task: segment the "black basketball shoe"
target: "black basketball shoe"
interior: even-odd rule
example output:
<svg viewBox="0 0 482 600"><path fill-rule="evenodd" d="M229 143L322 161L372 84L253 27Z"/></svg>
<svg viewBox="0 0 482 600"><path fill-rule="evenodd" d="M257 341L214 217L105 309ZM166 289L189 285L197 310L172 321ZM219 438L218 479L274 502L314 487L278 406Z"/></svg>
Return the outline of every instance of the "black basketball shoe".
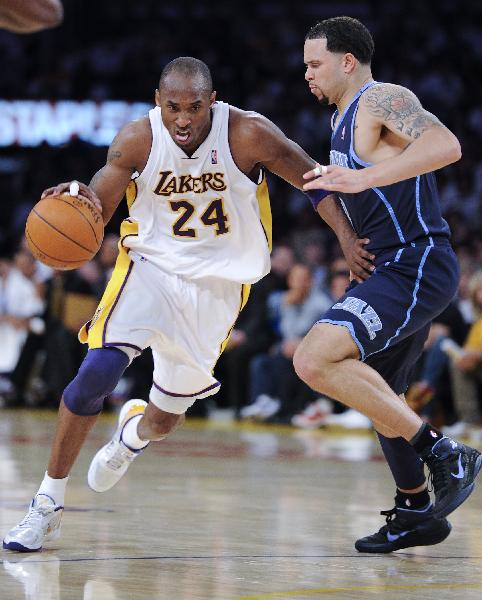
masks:
<svg viewBox="0 0 482 600"><path fill-rule="evenodd" d="M438 544L447 538L451 530L451 524L445 519L438 519L434 517L431 503L424 511L408 510L396 506L392 509L387 511L381 511L381 514L386 516L386 524L375 534L359 539L355 543L355 547L359 552L372 553L388 553L405 548Z"/></svg>
<svg viewBox="0 0 482 600"><path fill-rule="evenodd" d="M476 450L447 437L443 437L435 443L433 447L419 455L428 467L435 495L434 516L438 518L446 517L468 498L475 486L475 479L482 466L482 454Z"/></svg>

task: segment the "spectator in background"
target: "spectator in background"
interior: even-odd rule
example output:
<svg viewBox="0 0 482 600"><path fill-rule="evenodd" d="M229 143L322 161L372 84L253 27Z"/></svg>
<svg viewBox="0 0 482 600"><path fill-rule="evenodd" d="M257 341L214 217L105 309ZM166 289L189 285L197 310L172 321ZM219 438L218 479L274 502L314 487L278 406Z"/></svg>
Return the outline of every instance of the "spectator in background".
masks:
<svg viewBox="0 0 482 600"><path fill-rule="evenodd" d="M476 319L470 329L463 347L458 346L453 339L447 338L442 342L441 347L451 358L452 390L455 408L460 420L456 430L463 434L469 434L477 441L482 440L482 411L481 402L482 380L482 269L474 274L469 283L469 290L474 312Z"/></svg>
<svg viewBox="0 0 482 600"><path fill-rule="evenodd" d="M7 258L0 258L0 373L3 382L0 388L0 393L10 394L13 390L11 376L16 366L30 328L38 324L33 320L43 312L44 285L36 279L35 266L35 261L31 254L21 249L16 253L13 262Z"/></svg>
<svg viewBox="0 0 482 600"><path fill-rule="evenodd" d="M270 349L269 353L259 354L252 359L250 366L250 392L251 404L241 410L241 417L265 420L275 416L282 422L289 422L292 416L314 396L310 388L301 382L294 371L292 360L294 353L302 338L331 303L330 298L321 291L314 288L311 270L305 265L298 263L293 266L288 275L288 290L284 292L274 292L278 300L280 340Z"/></svg>

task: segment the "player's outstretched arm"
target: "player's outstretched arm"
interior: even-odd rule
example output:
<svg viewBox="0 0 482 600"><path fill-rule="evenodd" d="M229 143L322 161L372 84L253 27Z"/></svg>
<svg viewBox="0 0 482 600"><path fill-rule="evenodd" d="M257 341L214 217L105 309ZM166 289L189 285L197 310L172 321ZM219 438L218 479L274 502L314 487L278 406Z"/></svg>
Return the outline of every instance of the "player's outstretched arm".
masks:
<svg viewBox="0 0 482 600"><path fill-rule="evenodd" d="M409 89L393 84L381 84L372 87L363 94L360 102L359 117L367 119L369 124L381 133L384 128L406 145L401 153L367 168L358 170L349 169L335 165L328 165L324 174L316 179L317 174L312 171L306 173L305 179L312 180L303 187L307 190L322 189L328 191L355 193L371 188L384 186L421 175L441 168L459 160L461 156L461 150L459 142L455 135L438 120L434 115L423 108L418 98Z"/></svg>
<svg viewBox="0 0 482 600"><path fill-rule="evenodd" d="M63 20L63 8L61 0L0 0L0 28L4 28L15 33L31 33L45 29L55 27L61 24Z"/></svg>
<svg viewBox="0 0 482 600"><path fill-rule="evenodd" d="M104 224L108 223L124 196L132 175L136 170L141 172L147 159L151 144L151 134L150 127L145 120L141 119L127 124L115 137L108 151L106 163L94 176L88 186L79 182L79 195L90 201L102 212ZM71 182L67 182L48 189L43 192L42 197L49 195L57 195L69 192Z"/></svg>
<svg viewBox="0 0 482 600"><path fill-rule="evenodd" d="M243 149L243 154L249 156L250 162L255 165L261 165L271 172L277 175L295 187L301 190L304 182L303 175L307 169L312 169L317 163L297 144L288 138L281 130L265 117L255 113L245 113L236 139ZM367 279L374 268L371 262L375 257L363 249L369 239L358 239L352 227L334 195L330 194L325 196L317 205L316 209L321 218L331 227L336 234L351 271L358 282Z"/></svg>

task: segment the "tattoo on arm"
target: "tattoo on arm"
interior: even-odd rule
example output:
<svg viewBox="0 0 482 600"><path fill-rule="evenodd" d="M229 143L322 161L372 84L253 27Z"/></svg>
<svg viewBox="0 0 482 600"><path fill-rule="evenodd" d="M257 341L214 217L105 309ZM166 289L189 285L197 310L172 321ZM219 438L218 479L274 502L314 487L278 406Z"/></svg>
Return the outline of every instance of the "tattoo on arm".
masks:
<svg viewBox="0 0 482 600"><path fill-rule="evenodd" d="M119 144L119 135L116 135L111 144L108 151L107 158L107 164L108 164L118 159L122 156L122 154L117 148Z"/></svg>
<svg viewBox="0 0 482 600"><path fill-rule="evenodd" d="M364 102L369 113L376 117L388 122L394 122L396 129L402 133L416 139L422 135L427 129L434 127L443 126L441 122L435 116L424 109L416 96L407 89L402 87L375 86L364 95Z"/></svg>
<svg viewBox="0 0 482 600"><path fill-rule="evenodd" d="M110 149L108 152L107 159L107 163L111 163L118 159L122 156L122 153L119 151L114 150Z"/></svg>

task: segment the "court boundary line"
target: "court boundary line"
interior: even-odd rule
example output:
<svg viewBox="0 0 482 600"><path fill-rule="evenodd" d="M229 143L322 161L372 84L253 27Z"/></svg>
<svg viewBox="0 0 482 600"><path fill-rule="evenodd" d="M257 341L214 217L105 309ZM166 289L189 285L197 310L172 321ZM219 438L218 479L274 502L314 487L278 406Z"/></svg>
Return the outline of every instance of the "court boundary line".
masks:
<svg viewBox="0 0 482 600"><path fill-rule="evenodd" d="M255 559L260 560L268 560L289 559L294 560L321 559L370 559L381 560L386 558L386 555L380 554L370 554L331 555L219 555L195 555L191 556L169 555L141 556L126 556L92 557L62 558L54 557L44 560L40 559L27 561L31 564L57 562L66 562L108 561L131 560L238 560L242 559L251 560ZM482 556L441 556L423 555L403 552L392 555L397 557L418 558L444 560L482 560ZM25 562L25 558L22 560L10 560L9 555L18 559L18 554L10 554L3 551L2 558L6 560L11 564L15 563L20 564ZM28 555L32 556L36 554L32 553L23 553L22 556ZM54 550L48 550L45 552L54 552Z"/></svg>

